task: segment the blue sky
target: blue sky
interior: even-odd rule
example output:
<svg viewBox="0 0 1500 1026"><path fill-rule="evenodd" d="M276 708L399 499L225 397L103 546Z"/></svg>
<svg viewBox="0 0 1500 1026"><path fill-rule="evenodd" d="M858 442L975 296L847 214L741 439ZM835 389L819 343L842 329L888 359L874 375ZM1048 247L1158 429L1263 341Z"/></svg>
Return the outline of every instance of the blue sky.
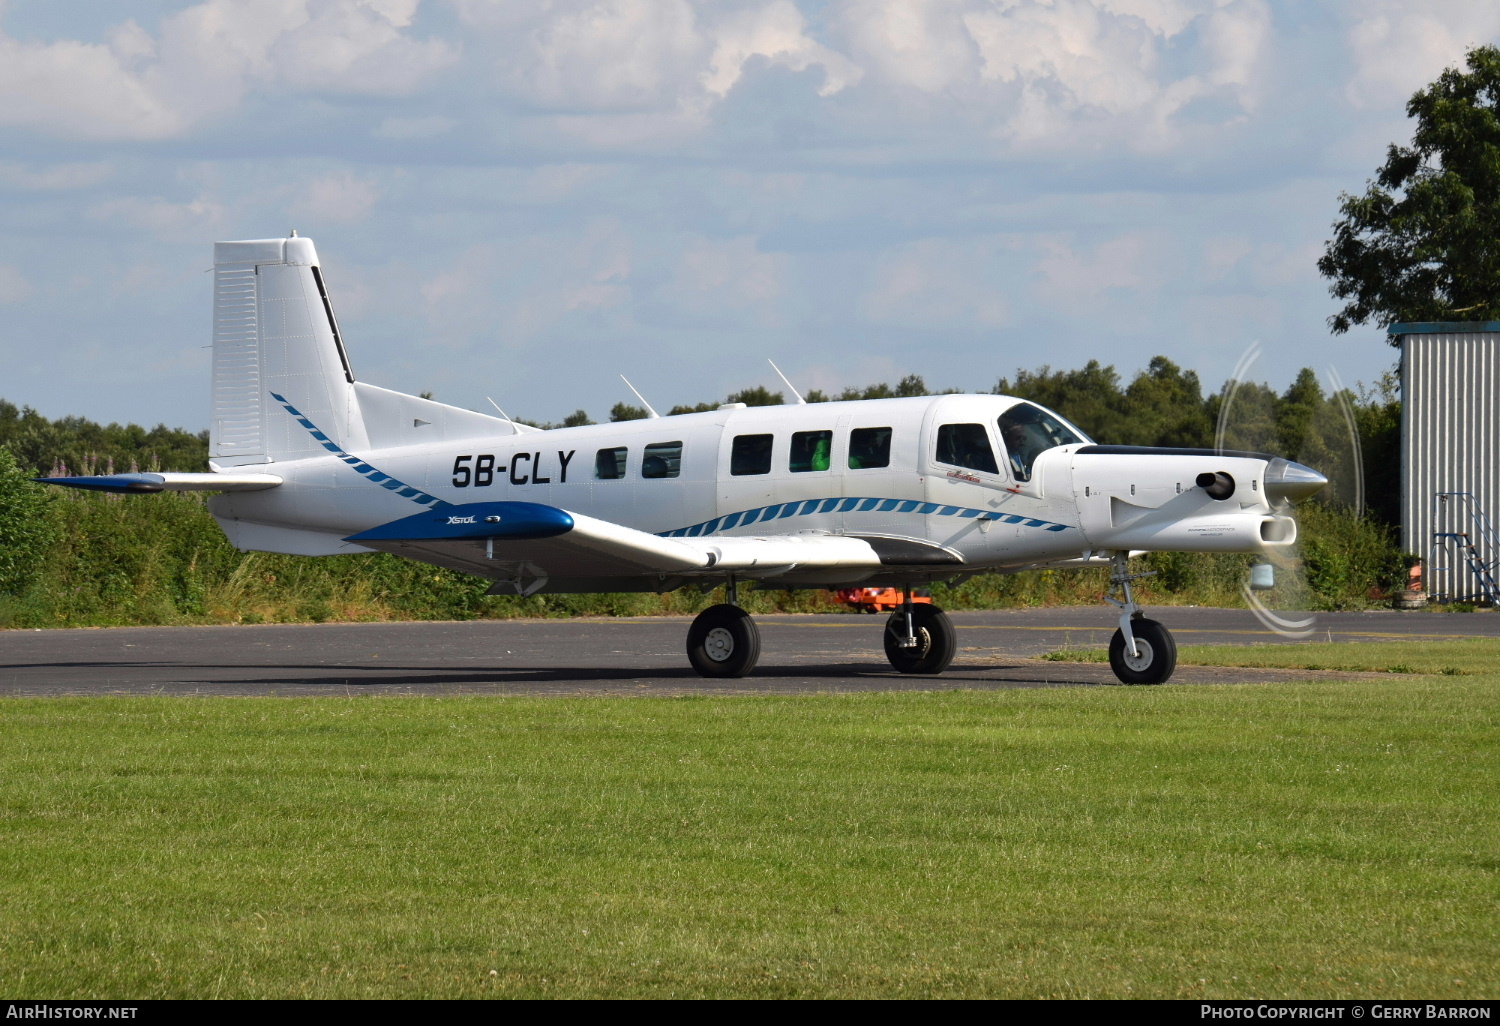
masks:
<svg viewBox="0 0 1500 1026"><path fill-rule="evenodd" d="M855 0L694 3L683 0L122 0L108 4L0 1L0 396L57 415L206 427L211 242L299 233L316 239L357 374L374 383L480 409L491 395L513 415L554 421L581 406L599 420L625 393L621 371L658 407L713 399L771 378L770 357L802 388L836 389L920 372L932 386L984 390L1019 368L1111 363L1128 376L1160 352L1219 385L1252 342L1263 348L1255 374L1282 386L1303 366L1334 367L1346 382L1373 380L1395 360L1377 328L1331 337L1324 323L1335 307L1314 267L1343 190L1360 190L1391 142L1407 140L1406 97L1475 44L1500 41L1500 6L1447 0L1304 3L1251 0Z"/></svg>

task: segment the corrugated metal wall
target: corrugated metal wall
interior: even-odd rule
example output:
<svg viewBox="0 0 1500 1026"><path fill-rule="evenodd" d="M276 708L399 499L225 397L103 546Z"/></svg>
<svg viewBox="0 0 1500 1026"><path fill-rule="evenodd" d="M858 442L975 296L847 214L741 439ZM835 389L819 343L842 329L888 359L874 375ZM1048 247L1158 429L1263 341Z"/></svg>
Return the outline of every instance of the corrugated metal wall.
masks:
<svg viewBox="0 0 1500 1026"><path fill-rule="evenodd" d="M1500 554L1500 541L1471 515L1476 509L1493 524L1500 523L1500 358L1500 331L1402 334L1402 503L1403 547L1423 557L1427 591L1435 597L1467 597L1479 594L1479 586L1454 543L1442 542L1434 549L1435 532L1466 533L1473 540L1484 562L1493 567ZM1474 499L1437 500L1438 493L1469 493Z"/></svg>

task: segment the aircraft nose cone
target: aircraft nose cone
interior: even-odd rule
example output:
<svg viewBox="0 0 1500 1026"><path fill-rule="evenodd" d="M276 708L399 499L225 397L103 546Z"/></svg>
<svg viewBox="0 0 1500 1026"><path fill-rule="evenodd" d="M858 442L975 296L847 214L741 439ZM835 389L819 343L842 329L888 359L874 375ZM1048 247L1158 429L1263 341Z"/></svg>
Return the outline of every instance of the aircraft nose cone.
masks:
<svg viewBox="0 0 1500 1026"><path fill-rule="evenodd" d="M1325 476L1312 468L1283 459L1278 458L1269 462L1264 481L1266 494L1274 500L1296 503L1313 495L1327 486L1329 482Z"/></svg>

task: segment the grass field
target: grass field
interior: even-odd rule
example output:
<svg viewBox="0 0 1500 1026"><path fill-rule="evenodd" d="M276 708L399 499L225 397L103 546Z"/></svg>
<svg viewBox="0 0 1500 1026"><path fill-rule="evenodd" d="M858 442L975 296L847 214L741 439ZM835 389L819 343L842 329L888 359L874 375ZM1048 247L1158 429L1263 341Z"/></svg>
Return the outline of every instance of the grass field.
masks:
<svg viewBox="0 0 1500 1026"><path fill-rule="evenodd" d="M0 708L0 991L16 997L325 996L1495 996L1500 990L1500 827L1496 814L1500 676L1400 676L1369 682L682 699L7 699Z"/></svg>
<svg viewBox="0 0 1500 1026"><path fill-rule="evenodd" d="M1419 640L1373 643L1308 642L1295 644L1265 644L1226 646L1179 646L1178 659L1179 664L1239 667L1272 667L1317 670L1335 670L1458 675L1495 673L1500 664L1500 638L1481 637L1438 641ZM1108 653L1100 648L1064 649L1047 654L1044 658L1056 661L1087 662L1108 662Z"/></svg>

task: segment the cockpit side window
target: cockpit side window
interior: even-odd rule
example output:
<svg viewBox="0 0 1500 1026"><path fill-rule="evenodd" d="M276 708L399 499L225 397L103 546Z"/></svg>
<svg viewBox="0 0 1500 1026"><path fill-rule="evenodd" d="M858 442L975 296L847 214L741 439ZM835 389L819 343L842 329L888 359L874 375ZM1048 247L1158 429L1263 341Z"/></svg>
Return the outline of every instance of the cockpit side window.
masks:
<svg viewBox="0 0 1500 1026"><path fill-rule="evenodd" d="M936 460L940 463L995 474L999 472L993 451L984 424L943 424L938 428Z"/></svg>
<svg viewBox="0 0 1500 1026"><path fill-rule="evenodd" d="M1017 481L1029 481L1035 460L1040 453L1058 446L1083 443L1083 439L1048 412L1030 403L1019 403L997 419L1002 441L1007 451L1012 470Z"/></svg>

